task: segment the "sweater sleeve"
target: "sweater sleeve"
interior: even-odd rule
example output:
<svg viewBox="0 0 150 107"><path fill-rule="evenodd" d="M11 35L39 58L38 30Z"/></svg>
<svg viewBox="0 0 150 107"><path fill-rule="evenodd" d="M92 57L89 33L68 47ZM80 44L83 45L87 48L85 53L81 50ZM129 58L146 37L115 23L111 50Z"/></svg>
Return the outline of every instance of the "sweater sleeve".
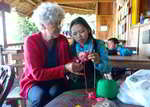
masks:
<svg viewBox="0 0 150 107"><path fill-rule="evenodd" d="M35 40L31 37L30 37L25 40L24 48L24 52L25 66L27 66L28 72L29 73L25 75L32 76L33 79L37 81L42 81L55 79L59 78L63 78L64 76L64 65L62 65L50 68L44 68L44 58L41 53L42 53L39 47L38 48L39 43L38 45ZM39 40L38 42L40 42Z"/></svg>

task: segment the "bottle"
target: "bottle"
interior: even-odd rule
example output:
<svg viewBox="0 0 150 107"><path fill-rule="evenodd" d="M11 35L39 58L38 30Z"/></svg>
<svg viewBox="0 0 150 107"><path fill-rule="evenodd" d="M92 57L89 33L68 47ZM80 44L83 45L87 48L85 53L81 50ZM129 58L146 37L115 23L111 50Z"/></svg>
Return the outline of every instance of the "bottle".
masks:
<svg viewBox="0 0 150 107"><path fill-rule="evenodd" d="M141 13L140 18L140 24L144 24L144 17L143 13Z"/></svg>

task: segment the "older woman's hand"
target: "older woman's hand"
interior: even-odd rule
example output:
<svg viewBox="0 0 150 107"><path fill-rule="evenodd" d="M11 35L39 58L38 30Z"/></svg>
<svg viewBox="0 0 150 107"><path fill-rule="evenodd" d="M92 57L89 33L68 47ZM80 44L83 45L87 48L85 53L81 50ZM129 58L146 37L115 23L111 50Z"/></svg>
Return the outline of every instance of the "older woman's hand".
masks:
<svg viewBox="0 0 150 107"><path fill-rule="evenodd" d="M100 55L97 53L92 53L88 55L88 59L93 61L94 63L99 64L100 62Z"/></svg>
<svg viewBox="0 0 150 107"><path fill-rule="evenodd" d="M65 65L65 70L68 72L74 73L74 74L79 75L83 75L85 74L80 72L82 69L83 71L84 66L82 64L74 62L66 64Z"/></svg>

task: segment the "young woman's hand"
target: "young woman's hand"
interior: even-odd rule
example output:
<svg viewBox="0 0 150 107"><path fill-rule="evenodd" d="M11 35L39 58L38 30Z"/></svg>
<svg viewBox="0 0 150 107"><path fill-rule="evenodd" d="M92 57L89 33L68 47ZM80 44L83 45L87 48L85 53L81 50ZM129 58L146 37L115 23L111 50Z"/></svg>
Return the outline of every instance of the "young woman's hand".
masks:
<svg viewBox="0 0 150 107"><path fill-rule="evenodd" d="M93 61L94 63L99 64L100 62L100 55L97 53L91 53L88 55L88 59Z"/></svg>
<svg viewBox="0 0 150 107"><path fill-rule="evenodd" d="M85 62L89 60L88 58L89 52L80 52L78 55L78 57L81 62Z"/></svg>
<svg viewBox="0 0 150 107"><path fill-rule="evenodd" d="M80 72L82 69L83 71L84 66L82 64L74 62L70 62L72 63L65 64L65 70L68 72L74 73L74 74L79 75L83 75L85 74Z"/></svg>

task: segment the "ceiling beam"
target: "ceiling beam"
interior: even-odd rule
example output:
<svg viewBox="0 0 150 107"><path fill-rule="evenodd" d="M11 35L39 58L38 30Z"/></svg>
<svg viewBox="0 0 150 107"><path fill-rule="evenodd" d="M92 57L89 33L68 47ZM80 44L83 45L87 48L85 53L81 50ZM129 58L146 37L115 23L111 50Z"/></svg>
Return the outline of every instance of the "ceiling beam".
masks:
<svg viewBox="0 0 150 107"><path fill-rule="evenodd" d="M83 3L87 3L100 2L113 2L117 0L43 0L43 2L49 2L47 1L52 2L57 2L59 4L71 4L75 3L78 4Z"/></svg>
<svg viewBox="0 0 150 107"><path fill-rule="evenodd" d="M95 0L42 0L45 2L49 2L47 1L52 2L57 2L59 4L70 4L77 3L75 4L86 3L92 3L97 1Z"/></svg>
<svg viewBox="0 0 150 107"><path fill-rule="evenodd" d="M79 11L86 13L90 13L88 14L93 13L94 15L95 11L96 10L82 8L72 7L63 5L59 5L63 8L64 8L65 11L70 11L70 13L72 9L72 11L76 11L78 14L78 12L81 13Z"/></svg>
<svg viewBox="0 0 150 107"><path fill-rule="evenodd" d="M38 5L37 4L31 0L24 0L27 2L33 5L34 6Z"/></svg>
<svg viewBox="0 0 150 107"><path fill-rule="evenodd" d="M115 0L96 0L99 2L113 2L117 0Z"/></svg>

